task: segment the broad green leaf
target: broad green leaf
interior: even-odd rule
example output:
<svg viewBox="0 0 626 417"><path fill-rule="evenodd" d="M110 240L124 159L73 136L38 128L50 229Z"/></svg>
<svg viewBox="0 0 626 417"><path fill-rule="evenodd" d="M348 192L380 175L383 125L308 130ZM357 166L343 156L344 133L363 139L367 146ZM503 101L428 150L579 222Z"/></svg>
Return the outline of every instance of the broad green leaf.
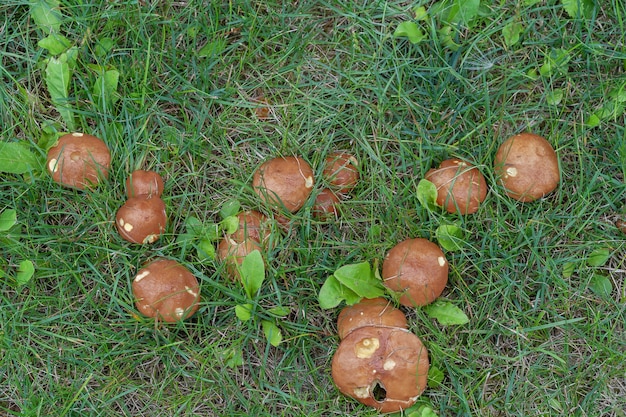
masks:
<svg viewBox="0 0 626 417"><path fill-rule="evenodd" d="M185 228L187 233L194 236L199 236L203 235L204 231L203 225L200 220L193 216L191 216L186 218L185 223Z"/></svg>
<svg viewBox="0 0 626 417"><path fill-rule="evenodd" d="M115 45L115 41L111 38L105 37L104 38L98 39L96 43L95 50L95 55L99 57L103 57L113 50Z"/></svg>
<svg viewBox="0 0 626 417"><path fill-rule="evenodd" d="M65 122L68 130L74 131L74 118L73 114L70 110L69 103L69 98L70 68L68 61L68 56L64 53L58 57L51 57L48 61L45 71L45 83L53 104L57 109Z"/></svg>
<svg viewBox="0 0 626 417"><path fill-rule="evenodd" d="M253 298L261 287L262 284L265 278L265 268L264 261L261 254L258 250L254 250L245 257L241 265L240 273L244 289L249 299Z"/></svg>
<svg viewBox="0 0 626 417"><path fill-rule="evenodd" d="M423 308L428 316L437 320L442 325L462 325L468 323L469 319L463 311L450 302L442 300L436 300Z"/></svg>
<svg viewBox="0 0 626 417"><path fill-rule="evenodd" d="M28 260L22 260L19 265L16 276L16 281L18 285L23 285L29 282L33 275L35 270L32 261Z"/></svg>
<svg viewBox="0 0 626 417"><path fill-rule="evenodd" d="M449 224L441 224L436 230L436 237L441 247L449 251L453 251L460 250L466 243L464 239L463 232L461 228L455 225Z"/></svg>
<svg viewBox="0 0 626 417"><path fill-rule="evenodd" d="M429 19L428 18L428 12L425 6L418 6L413 9L414 15L415 20L420 21Z"/></svg>
<svg viewBox="0 0 626 417"><path fill-rule="evenodd" d="M30 2L30 14L38 28L47 33L59 32L60 30L62 20L62 16L59 9L59 0L36 0Z"/></svg>
<svg viewBox="0 0 626 417"><path fill-rule="evenodd" d="M421 205L426 208L432 210L437 210L438 207L436 203L437 195L437 189L435 185L431 182L425 179L421 179L417 186L417 198Z"/></svg>
<svg viewBox="0 0 626 417"><path fill-rule="evenodd" d="M0 142L0 172L15 174L24 174L35 170L41 167L41 163L35 154L31 152L30 148L26 143L20 142Z"/></svg>
<svg viewBox="0 0 626 417"><path fill-rule="evenodd" d="M283 317L287 316L290 312L291 311L288 307L276 306L278 307L269 308L271 309L267 310L268 314L278 317Z"/></svg>
<svg viewBox="0 0 626 417"><path fill-rule="evenodd" d="M17 220L17 213L15 209L8 209L0 213L0 232L8 231L12 227L16 224Z"/></svg>
<svg viewBox="0 0 626 417"><path fill-rule="evenodd" d="M385 290L380 280L376 279L370 267L369 261L359 263L346 265L345 265L336 270L334 274L338 281L359 296L363 298L375 298L385 294Z"/></svg>
<svg viewBox="0 0 626 417"><path fill-rule="evenodd" d="M599 248L592 251L587 258L586 262L590 266L595 267L599 267L604 265L610 259L611 253L608 248Z"/></svg>
<svg viewBox="0 0 626 417"><path fill-rule="evenodd" d="M105 106L105 108L110 108L118 101L119 95L117 91L120 73L116 70L108 70L98 76L93 87L93 94L95 98L101 106Z"/></svg>
<svg viewBox="0 0 626 417"><path fill-rule="evenodd" d="M454 25L460 24L467 26L471 26L478 13L480 6L480 0L442 0L432 5L430 9L431 15L435 15L443 22L447 24Z"/></svg>
<svg viewBox="0 0 626 417"><path fill-rule="evenodd" d="M553 90L546 95L546 100L547 104L554 106L558 105L561 103L564 96L564 92L563 89L558 88Z"/></svg>
<svg viewBox="0 0 626 417"><path fill-rule="evenodd" d="M576 269L576 264L573 262L568 262L563 265L563 269L562 274L564 278L571 278Z"/></svg>
<svg viewBox="0 0 626 417"><path fill-rule="evenodd" d="M598 114L594 113L587 119L586 124L588 127L593 128L599 126L601 122L601 120Z"/></svg>
<svg viewBox="0 0 626 417"><path fill-rule="evenodd" d="M595 0L561 0L561 2L568 15L572 18L583 18L588 19L592 18L593 10L595 7Z"/></svg>
<svg viewBox="0 0 626 417"><path fill-rule="evenodd" d="M559 73L564 74L568 72L568 64L571 59L571 56L569 52L563 49L559 48L555 48L550 51L550 54L545 57L543 64L540 69L540 75L546 77Z"/></svg>
<svg viewBox="0 0 626 417"><path fill-rule="evenodd" d="M422 405L423 406L419 407L417 411L412 411L406 416L409 417L439 417L436 413L430 406Z"/></svg>
<svg viewBox="0 0 626 417"><path fill-rule="evenodd" d="M428 374L428 386L432 388L436 388L440 386L443 381L444 377L445 376L443 371L437 367L432 365L429 367Z"/></svg>
<svg viewBox="0 0 626 417"><path fill-rule="evenodd" d="M406 21L399 24L394 32L394 37L404 37L408 38L411 43L417 44L423 40L426 36L425 34L419 26L419 25L412 21Z"/></svg>
<svg viewBox="0 0 626 417"><path fill-rule="evenodd" d="M335 307L339 305L345 299L341 283L336 279L334 275L330 275L326 280L322 286L319 292L318 297L319 304L322 309L330 309Z"/></svg>
<svg viewBox="0 0 626 417"><path fill-rule="evenodd" d="M220 216L223 220L229 217L237 216L240 211L241 207L240 202L236 199L231 199L222 204L219 213Z"/></svg>
<svg viewBox="0 0 626 417"><path fill-rule="evenodd" d="M227 43L225 39L215 39L208 42L198 51L198 57L212 57L218 55L224 51L226 47Z"/></svg>
<svg viewBox="0 0 626 417"><path fill-rule="evenodd" d="M201 238L198 242L196 247L199 260L215 259L216 255L216 250L214 245L211 240L205 238Z"/></svg>
<svg viewBox="0 0 626 417"><path fill-rule="evenodd" d="M590 281L589 286L592 292L601 297L610 297L613 290L613 286L611 280L607 277L603 275L597 274L593 274Z"/></svg>
<svg viewBox="0 0 626 417"><path fill-rule="evenodd" d="M520 36L524 29L524 26L519 22L510 22L502 28L502 33L506 46L511 47L519 42Z"/></svg>
<svg viewBox="0 0 626 417"><path fill-rule="evenodd" d="M280 330L272 321L263 320L261 323L266 338L271 345L275 347L279 345L282 341L282 335Z"/></svg>
<svg viewBox="0 0 626 417"><path fill-rule="evenodd" d="M54 55L58 55L68 50L71 46L71 42L64 36L60 34L53 33L46 37L41 39L38 43L38 46L42 48L47 50L50 54Z"/></svg>
<svg viewBox="0 0 626 417"><path fill-rule="evenodd" d="M228 216L222 220L220 224L221 224L222 228L226 234L232 234L236 232L238 230L239 226L239 220L237 216Z"/></svg>
<svg viewBox="0 0 626 417"><path fill-rule="evenodd" d="M235 308L235 312L237 317L242 321L246 321L250 320L251 316L252 306L251 304L244 304L242 305L236 305Z"/></svg>
<svg viewBox="0 0 626 417"><path fill-rule="evenodd" d="M232 347L227 349L223 352L222 356L226 361L226 365L231 368L234 368L243 365L243 353L241 348L237 347Z"/></svg>

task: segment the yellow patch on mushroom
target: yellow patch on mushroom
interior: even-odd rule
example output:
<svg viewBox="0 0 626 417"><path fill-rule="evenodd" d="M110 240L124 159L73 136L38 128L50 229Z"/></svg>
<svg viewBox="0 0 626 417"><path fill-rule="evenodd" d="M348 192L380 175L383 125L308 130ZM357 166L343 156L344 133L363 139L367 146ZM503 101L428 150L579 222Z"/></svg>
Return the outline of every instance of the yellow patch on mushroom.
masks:
<svg viewBox="0 0 626 417"><path fill-rule="evenodd" d="M146 243L154 243L157 239L158 241L159 235L157 234L151 234L145 237L143 241L144 245Z"/></svg>
<svg viewBox="0 0 626 417"><path fill-rule="evenodd" d="M71 135L75 137L80 137L84 136L84 134L80 132L73 132Z"/></svg>
<svg viewBox="0 0 626 417"><path fill-rule="evenodd" d="M185 286L186 291L191 295L195 297L199 296L198 295L197 293L192 290L192 289L187 286Z"/></svg>
<svg viewBox="0 0 626 417"><path fill-rule="evenodd" d="M182 317L184 313L184 309L179 307L177 307L174 312L176 316L180 318Z"/></svg>
<svg viewBox="0 0 626 417"><path fill-rule="evenodd" d="M355 398L363 398L361 399L369 398L370 394L369 393L369 387L358 387L353 390L353 391Z"/></svg>
<svg viewBox="0 0 626 417"><path fill-rule="evenodd" d="M389 371L393 370L396 366L396 362L392 359L388 359L384 362L383 367L383 369L387 371Z"/></svg>
<svg viewBox="0 0 626 417"><path fill-rule="evenodd" d="M514 167L508 167L506 170L506 176L509 177L516 177L518 174L518 172L516 168Z"/></svg>
<svg viewBox="0 0 626 417"><path fill-rule="evenodd" d="M310 176L305 179L305 187L308 188L312 188L314 183L313 177Z"/></svg>
<svg viewBox="0 0 626 417"><path fill-rule="evenodd" d="M121 224L125 231L130 232L133 230L134 226L132 224L128 223L123 223L123 221L124 220L120 219L120 226Z"/></svg>
<svg viewBox="0 0 626 417"><path fill-rule="evenodd" d="M375 338L365 338L355 345L355 354L357 358L363 358L361 359L369 358L379 349L380 343L379 339Z"/></svg>
<svg viewBox="0 0 626 417"><path fill-rule="evenodd" d="M140 273L135 277L134 282L138 282L142 280L144 278L150 274L150 271L146 270L144 270L144 271Z"/></svg>
<svg viewBox="0 0 626 417"><path fill-rule="evenodd" d="M55 173L58 171L57 159L51 159L48 164L48 168L50 172Z"/></svg>
<svg viewBox="0 0 626 417"><path fill-rule="evenodd" d="M437 260L438 260L438 264L442 267L445 266L446 262L445 258L440 256Z"/></svg>

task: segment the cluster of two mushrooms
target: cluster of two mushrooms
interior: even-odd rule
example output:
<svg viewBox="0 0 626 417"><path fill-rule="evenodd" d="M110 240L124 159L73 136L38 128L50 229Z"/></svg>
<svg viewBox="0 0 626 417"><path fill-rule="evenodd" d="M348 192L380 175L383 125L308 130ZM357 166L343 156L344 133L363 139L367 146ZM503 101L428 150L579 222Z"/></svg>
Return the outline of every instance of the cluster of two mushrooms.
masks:
<svg viewBox="0 0 626 417"><path fill-rule="evenodd" d="M332 378L339 390L344 394L383 413L398 412L411 407L426 388L429 365L428 351L418 336L409 331L406 317L402 311L383 298L363 299L359 303L343 308L338 317L337 326L340 344L333 357L331 368ZM383 284L390 290L399 295L398 301L404 306L409 307L428 305L441 295L448 281L448 263L441 249L435 244L423 238L415 238L402 241L391 249L385 257L382 270Z"/></svg>
<svg viewBox="0 0 626 417"><path fill-rule="evenodd" d="M510 137L499 146L494 159L494 168L496 177L503 187L506 194L510 197L522 202L531 202L543 197L553 191L558 184L560 179L558 159L556 153L548 141L541 136L529 133L523 133ZM437 205L444 207L449 213L470 214L475 213L486 197L487 191L487 184L484 177L480 171L470 163L460 159L454 158L443 161L438 168L429 170L426 174L425 178L437 186Z"/></svg>

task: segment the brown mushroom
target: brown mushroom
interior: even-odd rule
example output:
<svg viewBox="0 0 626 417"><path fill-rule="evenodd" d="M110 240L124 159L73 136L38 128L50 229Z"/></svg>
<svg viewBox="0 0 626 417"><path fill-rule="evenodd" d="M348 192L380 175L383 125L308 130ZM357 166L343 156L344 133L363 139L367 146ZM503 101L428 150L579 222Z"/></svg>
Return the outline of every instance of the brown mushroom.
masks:
<svg viewBox="0 0 626 417"><path fill-rule="evenodd" d="M152 243L159 239L160 235L165 231L167 220L165 204L161 198L144 195L130 198L118 210L116 216L116 226L118 231L123 238L129 242L141 244Z"/></svg>
<svg viewBox="0 0 626 417"><path fill-rule="evenodd" d="M161 197L164 189L164 182L161 176L157 172L148 170L134 170L129 176L126 181L126 189L127 197L130 198L142 195Z"/></svg>
<svg viewBox="0 0 626 417"><path fill-rule="evenodd" d="M338 151L330 154L325 160L325 166L322 174L331 186L341 193L346 193L352 190L357 183L359 178L358 162L355 156L346 152Z"/></svg>
<svg viewBox="0 0 626 417"><path fill-rule="evenodd" d="M132 283L132 289L136 302L136 306L140 313L148 317L152 317L169 322L174 322L185 319L193 315L198 310L200 299L200 291L197 278L188 270L176 261L167 259L159 259L150 263L139 270Z"/></svg>
<svg viewBox="0 0 626 417"><path fill-rule="evenodd" d="M261 250L259 242L253 239L248 238L238 242L228 236L219 241L217 252L217 258L225 264L227 275L233 280L240 279L239 267L243 262L246 256L255 250Z"/></svg>
<svg viewBox="0 0 626 417"><path fill-rule="evenodd" d="M237 215L239 222L238 228L234 233L230 235L231 239L238 243L240 243L247 239L251 239L260 243L264 243L270 238L271 229L267 217L263 214L255 210L243 211Z"/></svg>
<svg viewBox="0 0 626 417"><path fill-rule="evenodd" d="M401 294L399 301L402 305L411 307L416 306L423 306L431 303L443 292L448 280L449 265L442 250L434 243L422 238L406 239L399 243L390 250L383 261L382 273L383 283L386 287Z"/></svg>
<svg viewBox="0 0 626 417"><path fill-rule="evenodd" d="M559 164L555 150L545 138L531 133L523 133L511 137L504 141L497 150L494 161L495 172L499 180L504 187L507 195L521 202L530 202L543 197L554 190L560 181Z"/></svg>
<svg viewBox="0 0 626 417"><path fill-rule="evenodd" d="M376 326L365 326L352 331L342 340L332 359L331 368L332 378L339 390L344 394L383 413L399 412L413 405L426 387L429 362L427 349L416 335L404 329Z"/></svg>
<svg viewBox="0 0 626 417"><path fill-rule="evenodd" d="M296 212L303 206L311 193L314 183L314 177L313 172L309 164L301 158L293 156L274 158L265 162L258 168L254 174L252 183L254 190L264 202L277 207L283 207L290 212Z"/></svg>
<svg viewBox="0 0 626 417"><path fill-rule="evenodd" d="M381 297L371 299L364 299L353 305L344 307L339 314L337 321L337 329L339 338L342 339L349 333L358 328L372 325L386 327L395 327L407 329L408 325L406 317L402 311L395 307L387 300Z"/></svg>
<svg viewBox="0 0 626 417"><path fill-rule="evenodd" d="M48 150L47 161L47 168L55 181L63 185L74 188L81 189L97 184L101 178L108 178L111 159L111 154L106 144L100 139L92 135L75 132L61 136L56 145Z"/></svg>
<svg viewBox="0 0 626 417"><path fill-rule="evenodd" d="M443 207L450 213L459 213L463 215L475 213L478 209L480 204L485 200L487 192L487 185L484 177L478 169L468 162L455 158L443 161L437 169L431 169L426 173L425 178L437 187L437 197L436 201L439 206Z"/></svg>
<svg viewBox="0 0 626 417"><path fill-rule="evenodd" d="M329 217L338 217L338 211L337 206L340 201L336 194L332 190L325 188L319 192L316 198L312 208L312 213L316 218L321 219L325 219Z"/></svg>

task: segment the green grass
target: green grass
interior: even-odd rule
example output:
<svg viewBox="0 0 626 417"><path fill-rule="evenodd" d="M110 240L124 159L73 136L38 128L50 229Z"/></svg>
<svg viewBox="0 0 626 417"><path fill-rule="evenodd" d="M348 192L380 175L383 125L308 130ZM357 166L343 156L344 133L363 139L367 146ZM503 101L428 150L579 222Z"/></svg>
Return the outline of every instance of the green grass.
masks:
<svg viewBox="0 0 626 417"><path fill-rule="evenodd" d="M18 226L0 237L0 269L13 273L20 260L31 259L37 267L34 279L19 288L6 276L0 283L0 415L40 416L131 415L135 416L248 415L289 416L376 415L336 391L330 376L330 361L338 343L334 325L338 311L320 310L316 295L325 278L344 263L381 260L392 245L408 237L432 238L439 223L454 220L467 232L467 242L461 251L446 253L452 269L444 296L468 314L468 325L443 327L419 310L405 309L412 329L427 345L432 363L446 374L441 386L427 389L421 398L441 416L626 416L626 239L612 223L625 214L626 136L623 114L603 120L599 128L586 127L587 117L610 100L609 91L626 86L626 10L621 1L604 1L591 19L570 19L556 0L520 7L517 2L498 2L470 29L459 29L457 52L440 45L427 21L430 39L416 46L392 36L397 24L411 17L412 2L326 1L274 2L156 2L62 1L63 34L81 48L70 88L77 128L106 140L115 159L108 183L85 193L60 187L44 173L29 181L18 175L0 174L0 210L17 209ZM217 222L220 205L235 197L247 208L265 210L249 187L254 169L267 157L299 153L320 173L325 155L336 149L352 150L362 162L362 181L344 204L339 222L312 221L308 206L295 216L296 225L268 256L268 277L258 300L263 307L286 306L292 312L280 323L285 341L275 349L265 341L257 323L243 323L235 317L234 306L245 301L243 289L224 278L220 263L200 260L175 240L190 215L206 222ZM48 54L36 45L44 35L30 19L26 2L11 1L0 7L5 25L0 26L0 141L27 141L35 151L44 125L64 132L64 123L50 102L40 63ZM500 141L525 129L546 136L561 156L562 180L556 192L530 205L514 202L496 185L491 162ZM164 326L135 317L130 283L141 264L156 256L174 257L191 269L201 282L203 301L197 315L182 324ZM427 211L418 204L415 187L429 168L454 155L478 164L491 186L487 200L477 214L463 218ZM124 199L124 181L130 171L138 167L159 171L166 180L165 197L170 221L166 235L150 248L130 245L117 235L112 218ZM99 106L91 91L96 75L87 64L110 65L120 70L119 101L112 109ZM538 71L552 47L570 50L569 73L535 78L528 71ZM519 43L505 48L501 30L518 13L525 28ZM598 297L587 287L594 272L609 277L614 287L610 297ZM603 267L586 266L586 255L598 247L610 248L611 257ZM263 122L254 116L255 98L262 96L271 102L272 119ZM229 369L227 352L234 347L243 348L244 366ZM114 38L116 47L104 56L95 52L98 39ZM559 105L549 105L546 96L557 88L565 93ZM209 42L215 42L217 53L204 57L197 53ZM575 274L564 278L563 267L574 261Z"/></svg>

